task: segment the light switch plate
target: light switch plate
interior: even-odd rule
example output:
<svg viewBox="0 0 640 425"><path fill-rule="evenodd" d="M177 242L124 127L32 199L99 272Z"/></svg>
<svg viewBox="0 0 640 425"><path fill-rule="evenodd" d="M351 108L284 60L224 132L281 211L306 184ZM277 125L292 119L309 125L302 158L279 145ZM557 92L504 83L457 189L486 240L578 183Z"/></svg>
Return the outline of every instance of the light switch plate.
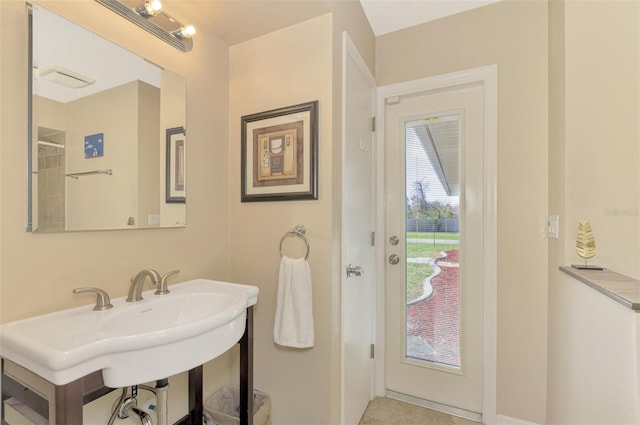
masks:
<svg viewBox="0 0 640 425"><path fill-rule="evenodd" d="M160 223L160 215L158 214L149 214L148 217L148 225L159 225Z"/></svg>
<svg viewBox="0 0 640 425"><path fill-rule="evenodd" d="M554 239L559 239L559 217L558 215L554 215L552 216L548 216L547 221L547 233L549 238Z"/></svg>

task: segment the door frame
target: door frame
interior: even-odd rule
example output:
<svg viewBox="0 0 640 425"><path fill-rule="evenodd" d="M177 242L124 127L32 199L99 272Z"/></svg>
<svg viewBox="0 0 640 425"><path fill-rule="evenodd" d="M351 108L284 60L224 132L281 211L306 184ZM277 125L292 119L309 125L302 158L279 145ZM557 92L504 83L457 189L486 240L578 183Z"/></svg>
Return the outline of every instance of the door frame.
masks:
<svg viewBox="0 0 640 425"><path fill-rule="evenodd" d="M376 144L379 151L383 151L386 145L385 134L385 103L387 98L471 84L481 84L483 88L483 215L483 274L483 406L482 419L484 424L496 424L497 354L497 99L497 64L472 69L378 87L376 103ZM376 394L384 397L386 388L385 375L385 272L386 260L384 244L386 204L384 193L385 172L384 155L378 155L376 159L377 180L375 185L378 189L376 231L379 236L376 246L377 281L376 296L376 353L375 360Z"/></svg>
<svg viewBox="0 0 640 425"><path fill-rule="evenodd" d="M346 85L347 62L349 57L366 79L371 88L372 108L370 117L374 117L376 106L377 83L367 65L347 31L343 31L342 56L342 96L341 100L342 120L341 136L343 141L341 155L341 186L342 190L341 197L341 230L340 281L340 315L341 319L340 350L341 367L340 378L341 393L340 398L340 423L345 424L345 397L346 393L345 376L345 351L343 334L344 306L344 296L342 292L347 280L346 271L348 262L346 248L346 234L344 230L347 219L347 213L344 209L346 192L344 188L346 163L346 130L348 124L346 118L346 93L348 89ZM376 335L376 325L377 315L375 310L378 282L378 268L374 270L368 270L367 274L371 279L373 287L372 292L371 343L375 343ZM380 193L377 186L378 182L372 175L371 178L374 214L372 231L376 231L379 219L377 206ZM375 394L376 382L376 364L372 359L371 364L371 383L369 397L373 398ZM380 149L376 148L373 151L372 167L374 175L376 172ZM370 143L374 143L376 139L372 131ZM377 258L376 248L374 245L374 263Z"/></svg>

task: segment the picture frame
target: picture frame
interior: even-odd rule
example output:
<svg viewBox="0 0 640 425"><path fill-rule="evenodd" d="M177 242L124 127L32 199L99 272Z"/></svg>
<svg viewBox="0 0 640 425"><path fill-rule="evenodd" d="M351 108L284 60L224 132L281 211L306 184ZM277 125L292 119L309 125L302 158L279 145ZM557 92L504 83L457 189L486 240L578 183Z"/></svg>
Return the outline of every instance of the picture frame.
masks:
<svg viewBox="0 0 640 425"><path fill-rule="evenodd" d="M166 203L186 203L186 132L183 126L166 129Z"/></svg>
<svg viewBox="0 0 640 425"><path fill-rule="evenodd" d="M84 158L87 159L102 157L104 156L104 133L95 133L97 134L86 135L84 138Z"/></svg>
<svg viewBox="0 0 640 425"><path fill-rule="evenodd" d="M317 180L318 160L318 126L317 122L318 100L262 112L241 117L241 202L304 200L318 200Z"/></svg>

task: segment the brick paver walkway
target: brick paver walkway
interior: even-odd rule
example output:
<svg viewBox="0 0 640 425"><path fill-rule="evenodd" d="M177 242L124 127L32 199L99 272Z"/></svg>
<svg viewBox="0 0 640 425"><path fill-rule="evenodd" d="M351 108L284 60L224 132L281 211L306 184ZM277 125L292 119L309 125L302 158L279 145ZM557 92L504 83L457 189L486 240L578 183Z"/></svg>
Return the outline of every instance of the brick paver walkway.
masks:
<svg viewBox="0 0 640 425"><path fill-rule="evenodd" d="M436 262L442 271L438 276L432 279L433 292L431 296L421 301L407 305L408 348L407 353L409 357L460 367L459 345L460 295L459 260L459 250L444 251L447 257Z"/></svg>

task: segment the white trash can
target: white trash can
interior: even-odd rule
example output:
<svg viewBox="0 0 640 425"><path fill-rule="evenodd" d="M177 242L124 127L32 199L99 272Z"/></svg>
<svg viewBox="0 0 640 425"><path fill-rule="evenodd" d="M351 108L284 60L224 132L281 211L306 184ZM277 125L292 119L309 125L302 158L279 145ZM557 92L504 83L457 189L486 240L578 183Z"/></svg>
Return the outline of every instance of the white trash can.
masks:
<svg viewBox="0 0 640 425"><path fill-rule="evenodd" d="M216 425L239 425L239 408L240 400L238 387L223 387L217 391L204 402L204 408L205 416L208 421ZM262 391L254 390L253 400L254 420L254 425L271 425L271 420L270 416L271 404L270 396Z"/></svg>

